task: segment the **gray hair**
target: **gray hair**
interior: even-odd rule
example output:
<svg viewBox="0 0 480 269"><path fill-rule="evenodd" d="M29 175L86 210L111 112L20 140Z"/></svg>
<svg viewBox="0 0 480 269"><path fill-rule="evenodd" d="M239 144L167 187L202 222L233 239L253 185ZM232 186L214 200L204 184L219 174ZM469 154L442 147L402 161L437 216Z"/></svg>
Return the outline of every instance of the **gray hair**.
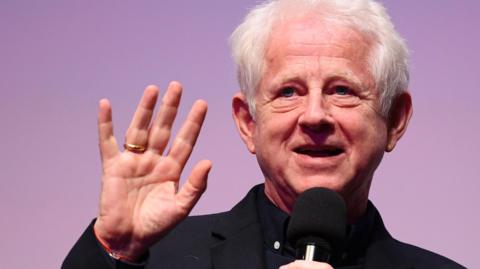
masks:
<svg viewBox="0 0 480 269"><path fill-rule="evenodd" d="M255 117L255 91L265 71L265 56L268 39L276 23L283 18L288 19L292 17L296 18L312 14L323 21L332 22L336 25L351 27L372 39L373 47L369 57L369 70L375 80L376 85L381 92L381 114L387 118L394 99L401 93L407 91L409 81L408 60L408 50L404 40L400 37L384 7L374 0L270 0L256 6L248 13L244 20L235 30L232 34L230 40L233 58L237 68L237 76L242 92L246 96L249 107L250 114Z"/></svg>

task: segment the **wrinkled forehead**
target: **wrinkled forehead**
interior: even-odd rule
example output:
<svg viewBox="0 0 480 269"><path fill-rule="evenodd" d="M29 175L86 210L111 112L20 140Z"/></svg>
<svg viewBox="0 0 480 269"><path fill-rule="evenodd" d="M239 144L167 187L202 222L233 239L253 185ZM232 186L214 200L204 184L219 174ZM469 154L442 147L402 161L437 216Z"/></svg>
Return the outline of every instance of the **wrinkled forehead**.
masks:
<svg viewBox="0 0 480 269"><path fill-rule="evenodd" d="M316 76L321 77L341 77L354 82L364 88L375 89L375 81L370 68L370 54L372 43L370 38L353 28L348 26L335 24L309 17L305 17L279 21L273 28L267 41L264 62L264 70L260 85L267 82L263 79L271 79L273 75L286 79L290 77ZM293 68L292 64L303 66L308 64L312 68ZM328 70L328 73L323 72Z"/></svg>
<svg viewBox="0 0 480 269"><path fill-rule="evenodd" d="M347 57L353 60L367 63L372 50L373 41L370 36L357 30L355 27L330 20L325 20L317 17L307 16L295 18L282 19L275 22L269 35L266 43L265 54L265 60L268 62L278 58L280 51L286 48L293 50L308 52L311 55L315 55L319 56L327 52L334 53L331 57L336 57L343 58Z"/></svg>

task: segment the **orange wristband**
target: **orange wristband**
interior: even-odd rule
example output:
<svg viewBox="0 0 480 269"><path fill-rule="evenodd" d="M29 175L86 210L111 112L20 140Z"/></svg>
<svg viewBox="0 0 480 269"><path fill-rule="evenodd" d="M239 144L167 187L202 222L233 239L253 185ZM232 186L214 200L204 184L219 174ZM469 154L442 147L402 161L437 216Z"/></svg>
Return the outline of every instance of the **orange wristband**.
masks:
<svg viewBox="0 0 480 269"><path fill-rule="evenodd" d="M103 248L109 255L111 257L114 259L131 263L135 263L137 262L133 259L120 253L114 251L104 242L97 236L95 229L93 229L94 233L95 236L97 240Z"/></svg>

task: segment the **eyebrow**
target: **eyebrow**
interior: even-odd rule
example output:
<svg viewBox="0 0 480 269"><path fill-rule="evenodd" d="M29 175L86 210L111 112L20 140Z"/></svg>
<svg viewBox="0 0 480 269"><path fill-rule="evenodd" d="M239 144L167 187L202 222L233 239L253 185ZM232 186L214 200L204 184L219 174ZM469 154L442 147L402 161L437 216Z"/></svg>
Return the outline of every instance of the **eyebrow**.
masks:
<svg viewBox="0 0 480 269"><path fill-rule="evenodd" d="M328 81L337 80L344 81L363 91L366 87L365 83L362 83L358 77L348 70L344 70L342 71L333 73L328 76L325 81L330 82ZM289 82L295 82L300 83L304 80L302 75L294 73L288 73L285 75L279 74L278 80L276 79L273 80L273 85L277 86L285 84Z"/></svg>
<svg viewBox="0 0 480 269"><path fill-rule="evenodd" d="M359 89L362 90L366 87L365 83L362 83L360 79L356 76L352 74L352 73L348 71L346 71L339 73L335 73L331 75L327 78L327 81L334 80L338 80L345 81L350 84Z"/></svg>

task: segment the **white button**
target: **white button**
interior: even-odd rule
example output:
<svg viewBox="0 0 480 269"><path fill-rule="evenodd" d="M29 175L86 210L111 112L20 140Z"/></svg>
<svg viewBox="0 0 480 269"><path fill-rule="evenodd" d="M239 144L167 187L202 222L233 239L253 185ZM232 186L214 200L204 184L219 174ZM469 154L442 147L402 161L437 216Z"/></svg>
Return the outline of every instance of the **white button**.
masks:
<svg viewBox="0 0 480 269"><path fill-rule="evenodd" d="M274 249L278 250L280 247L280 242L276 241L274 243Z"/></svg>

